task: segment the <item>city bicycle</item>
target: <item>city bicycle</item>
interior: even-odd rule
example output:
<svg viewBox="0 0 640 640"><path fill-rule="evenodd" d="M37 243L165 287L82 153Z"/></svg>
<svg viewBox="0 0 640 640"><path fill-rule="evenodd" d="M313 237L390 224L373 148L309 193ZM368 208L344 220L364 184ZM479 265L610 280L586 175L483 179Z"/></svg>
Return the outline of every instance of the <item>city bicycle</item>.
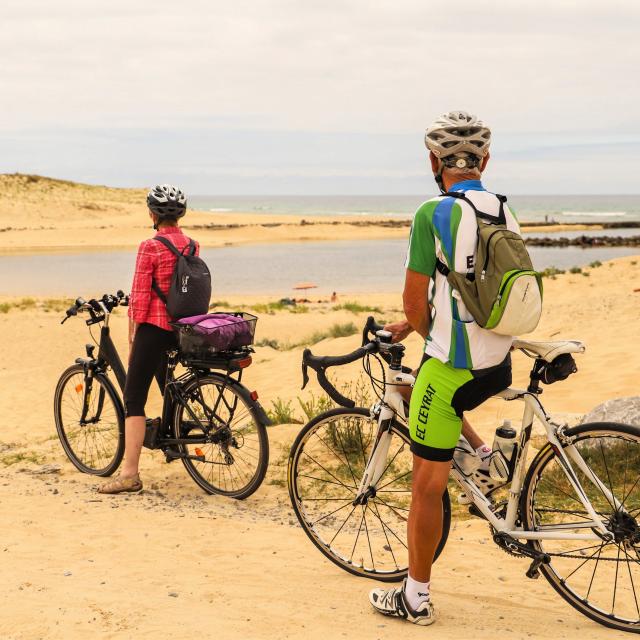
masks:
<svg viewBox="0 0 640 640"><path fill-rule="evenodd" d="M147 419L144 447L162 450L168 463L180 459L192 479L207 493L243 499L255 492L263 481L268 466L269 446L266 428L269 422L255 391L250 391L241 382L243 370L251 364L251 347L245 347L231 351L222 351L206 356L181 353L178 349L169 351L161 418ZM65 453L79 471L99 476L110 476L119 467L124 453L124 404L109 375L113 373L120 392L124 391L126 371L110 333L109 320L115 308L128 305L128 297L121 292L86 301L79 297L68 310L62 322L80 314L87 314L87 326L101 325L97 357L94 344L86 344L86 357L76 358L75 363L63 372L57 384L54 397L54 413L57 432ZM175 374L180 365L184 372Z"/></svg>
<svg viewBox="0 0 640 640"><path fill-rule="evenodd" d="M609 422L587 423L572 427L555 422L539 402L546 371L559 356L584 352L584 345L577 341L535 342L515 339L512 347L535 359L526 390L508 388L496 396L508 402L523 402L522 424L511 459L506 483L486 494L454 458L450 475L470 500L469 513L487 521L495 544L510 555L530 560L526 576L535 580L541 573L564 600L590 619L614 629L640 634L640 427ZM328 559L352 574L389 582L401 580L407 573L406 523L410 507L412 458L407 424L408 405L399 389L415 382L410 370L402 365L405 346L391 343L391 335L369 318L363 333L363 346L350 354L337 357L314 355L307 349L303 356L303 388L308 381L308 368L314 370L323 389L340 406L315 417L300 432L291 449L288 470L288 487L293 508L306 535ZM379 399L370 409L358 407L336 389L327 376L327 368L359 361L379 390ZM450 524L449 496L445 491L443 533L437 553L445 546ZM381 379L373 376L372 359L381 361ZM544 434L532 439L534 418Z"/></svg>

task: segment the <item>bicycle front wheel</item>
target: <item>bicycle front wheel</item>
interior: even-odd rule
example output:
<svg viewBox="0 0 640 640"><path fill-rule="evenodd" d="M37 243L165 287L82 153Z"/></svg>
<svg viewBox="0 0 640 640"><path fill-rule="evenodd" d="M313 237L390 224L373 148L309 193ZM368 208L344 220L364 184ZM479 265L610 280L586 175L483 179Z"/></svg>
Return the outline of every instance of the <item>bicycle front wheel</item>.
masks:
<svg viewBox="0 0 640 640"><path fill-rule="evenodd" d="M176 403L173 421L176 438L192 438L198 442L180 444L179 451L191 457L181 459L188 473L198 485L208 493L223 495L239 499L247 498L258 489L264 478L268 465L269 451L267 431L259 412L247 389L236 381L221 375L212 374L191 378L181 390L190 411L181 403Z"/></svg>
<svg viewBox="0 0 640 640"><path fill-rule="evenodd" d="M524 508L523 519L526 529L545 532L550 539L530 541L535 548L551 555L551 563L540 567L543 574L557 592L572 606L591 619L608 627L624 631L640 633L640 429L634 426L612 423L590 423L567 429L566 434L590 470L589 474L582 472L571 458L572 466L591 505L612 536L612 540L553 540L554 535L598 533L582 501L564 471L562 462L549 444L542 448L532 463L523 487Z"/></svg>
<svg viewBox="0 0 640 640"><path fill-rule="evenodd" d="M119 466L124 453L124 418L122 405L116 391L106 376L97 373L88 380L85 376L84 368L80 365L73 365L63 372L58 382L54 396L54 415L57 432L64 451L76 468L85 473L100 476L110 476ZM83 419L83 407L86 402L88 406Z"/></svg>
<svg viewBox="0 0 640 640"><path fill-rule="evenodd" d="M376 493L363 504L353 504L370 453L378 435L378 423L370 417L369 410L362 408L331 410L314 418L300 432L291 449L288 474L289 493L294 510L303 529L312 542L329 560L352 574L388 582L399 581L407 575L408 559L406 528L411 499L412 457L408 430L397 423L392 426L392 437L383 474L377 484ZM440 554L447 540L451 517L448 491L443 496L443 532L435 557Z"/></svg>

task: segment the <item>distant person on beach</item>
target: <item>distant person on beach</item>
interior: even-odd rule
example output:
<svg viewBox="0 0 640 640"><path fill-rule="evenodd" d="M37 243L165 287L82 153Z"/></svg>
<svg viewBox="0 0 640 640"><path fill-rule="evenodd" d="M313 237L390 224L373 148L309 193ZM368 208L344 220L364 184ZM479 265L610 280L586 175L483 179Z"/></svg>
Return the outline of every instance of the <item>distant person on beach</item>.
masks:
<svg viewBox="0 0 640 640"><path fill-rule="evenodd" d="M338 297L336 291L334 291L331 296L330 301L332 303L334 303L338 301Z"/></svg>
<svg viewBox="0 0 640 640"><path fill-rule="evenodd" d="M143 241L138 250L129 306L129 337L130 357L124 392L125 418L125 449L124 460L118 477L103 484L98 490L103 493L139 492L143 486L139 473L139 461L145 433L145 407L150 386L155 376L162 390L166 379L167 351L177 345L165 304L156 291L159 289L166 297L177 258L158 238L166 239L181 251L191 242L178 226L178 220L185 215L187 204L185 194L178 188L168 185L158 185L149 192L147 198L148 212L157 233L153 238ZM196 255L200 249L196 242Z"/></svg>
<svg viewBox="0 0 640 640"><path fill-rule="evenodd" d="M398 342L416 330L425 340L425 352L411 396L409 422L413 460L412 500L408 520L409 575L401 587L371 590L370 603L378 612L422 625L434 623L435 615L431 597L431 569L436 548L441 538L443 517L442 502L454 454L475 457L475 483L486 494L497 486L489 480L488 465L491 450L462 415L509 386L511 382L510 350L513 338L488 331L476 324L460 298L437 267L439 261L450 269L462 273L473 272L478 230L474 209L467 201L471 201L479 210L497 219L501 202L481 184L480 178L489 160L490 130L481 120L463 111L454 111L439 117L427 130L425 137L432 171L442 195L427 201L416 212L410 234L403 299L406 320L386 326ZM519 233L515 217L504 204L507 227ZM449 192L463 192L464 198L449 196ZM460 502L467 504L471 499L463 495Z"/></svg>

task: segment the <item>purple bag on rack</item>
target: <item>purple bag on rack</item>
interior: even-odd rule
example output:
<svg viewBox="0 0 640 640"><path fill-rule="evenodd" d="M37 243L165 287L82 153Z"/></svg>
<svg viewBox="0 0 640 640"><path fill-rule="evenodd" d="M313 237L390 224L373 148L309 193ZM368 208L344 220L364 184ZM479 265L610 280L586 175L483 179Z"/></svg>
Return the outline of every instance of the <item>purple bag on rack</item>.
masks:
<svg viewBox="0 0 640 640"><path fill-rule="evenodd" d="M176 324L190 326L192 333L203 337L207 345L219 351L229 350L252 344L253 338L253 333L250 325L244 317L223 313L215 313L188 317L178 320Z"/></svg>

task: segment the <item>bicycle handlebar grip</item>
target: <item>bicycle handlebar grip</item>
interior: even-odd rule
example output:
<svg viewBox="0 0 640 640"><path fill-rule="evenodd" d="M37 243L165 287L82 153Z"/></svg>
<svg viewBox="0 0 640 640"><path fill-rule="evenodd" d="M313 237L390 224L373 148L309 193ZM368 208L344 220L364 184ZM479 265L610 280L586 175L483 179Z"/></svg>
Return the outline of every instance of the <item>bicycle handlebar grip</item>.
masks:
<svg viewBox="0 0 640 640"><path fill-rule="evenodd" d="M366 322L365 326L363 330L363 337L362 344L363 346L370 342L369 334L373 334L374 338L377 331L384 329L384 326L377 323L376 322L373 316L369 316Z"/></svg>
<svg viewBox="0 0 640 640"><path fill-rule="evenodd" d="M322 368L317 371L318 381L320 385L329 396L339 405L347 408L351 408L355 407L355 402L352 400L342 395L328 380L326 376L325 370Z"/></svg>

